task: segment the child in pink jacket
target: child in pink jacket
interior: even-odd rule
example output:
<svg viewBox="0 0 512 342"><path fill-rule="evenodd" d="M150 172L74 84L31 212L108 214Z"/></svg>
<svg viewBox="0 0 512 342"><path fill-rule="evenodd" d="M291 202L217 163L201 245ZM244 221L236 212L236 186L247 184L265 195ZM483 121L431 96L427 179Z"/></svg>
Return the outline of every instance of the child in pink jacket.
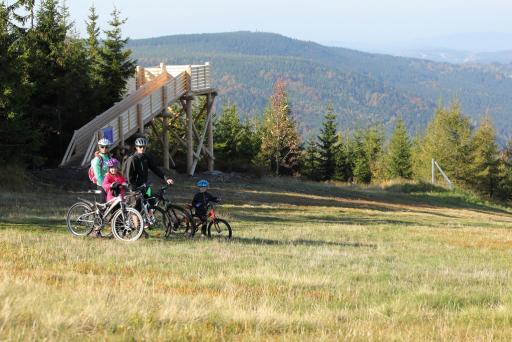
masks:
<svg viewBox="0 0 512 342"><path fill-rule="evenodd" d="M113 158L107 161L108 172L105 176L102 186L107 194L107 202L111 201L114 198L120 194L124 197L124 191L125 193L124 187L120 186L126 184L126 180L119 171L119 162L117 159Z"/></svg>

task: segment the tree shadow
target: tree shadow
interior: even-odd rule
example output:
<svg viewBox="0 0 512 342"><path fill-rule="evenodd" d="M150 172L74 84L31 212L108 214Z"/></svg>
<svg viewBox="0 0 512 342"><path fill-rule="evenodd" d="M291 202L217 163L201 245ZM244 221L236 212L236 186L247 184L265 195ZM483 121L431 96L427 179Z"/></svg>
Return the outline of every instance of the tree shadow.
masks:
<svg viewBox="0 0 512 342"><path fill-rule="evenodd" d="M251 238L235 237L228 241L234 243L250 245L267 245L271 246L280 245L287 245L310 246L330 246L343 247L366 248L377 248L377 244L373 244L356 242L334 242L318 240L299 239L297 240L278 240L259 238Z"/></svg>
<svg viewBox="0 0 512 342"><path fill-rule="evenodd" d="M387 224L392 225L409 225L418 224L418 222L405 220L381 218L352 216L352 215L340 213L339 216L331 215L327 216L303 215L294 215L298 211L295 209L283 208L262 208L252 209L246 208L246 212L235 211L230 213L233 218L239 221L269 223L302 223L307 222L316 223L337 224L360 225L383 225ZM434 226L434 224L421 222L422 226ZM285 212L285 214L279 216L276 212ZM258 214L252 213L250 212L258 212ZM265 215L259 215L263 212Z"/></svg>
<svg viewBox="0 0 512 342"><path fill-rule="evenodd" d="M322 184L312 186L308 184L303 187L301 191L295 190L293 186L300 187L291 179L289 183L275 182L269 192L269 186L259 185L254 185L244 188L227 188L222 191L230 194L230 202L237 204L246 204L248 200L257 203L281 203L290 205L313 206L341 207L359 209L366 209L385 212L400 211L412 211L420 213L449 217L453 216L432 212L427 209L440 209L444 208L455 209L469 209L483 213L502 214L508 216L512 216L509 211L484 204L472 202L462 197L438 197L432 196L427 193L404 193L373 189L353 189L349 187L326 187ZM403 208L393 206L405 206Z"/></svg>

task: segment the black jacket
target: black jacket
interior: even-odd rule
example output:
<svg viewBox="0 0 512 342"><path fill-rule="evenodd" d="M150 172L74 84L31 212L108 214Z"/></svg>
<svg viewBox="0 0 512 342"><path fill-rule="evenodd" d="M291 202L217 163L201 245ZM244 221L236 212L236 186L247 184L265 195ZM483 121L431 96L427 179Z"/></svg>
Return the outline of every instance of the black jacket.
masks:
<svg viewBox="0 0 512 342"><path fill-rule="evenodd" d="M149 170L153 171L157 176L163 180L165 179L165 175L157 166L152 156L146 153L141 154L139 153L135 153L127 159L126 176L131 186L135 188L147 183Z"/></svg>
<svg viewBox="0 0 512 342"><path fill-rule="evenodd" d="M208 203L211 201L213 202L217 202L218 198L205 191L206 192L198 192L194 195L192 203L192 205L195 209L196 210L196 214L201 215L206 213Z"/></svg>

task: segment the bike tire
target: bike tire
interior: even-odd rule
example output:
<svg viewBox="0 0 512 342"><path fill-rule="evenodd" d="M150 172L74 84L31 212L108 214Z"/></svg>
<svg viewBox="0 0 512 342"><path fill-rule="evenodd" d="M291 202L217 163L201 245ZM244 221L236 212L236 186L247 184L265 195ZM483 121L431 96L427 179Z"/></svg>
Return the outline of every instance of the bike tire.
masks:
<svg viewBox="0 0 512 342"><path fill-rule="evenodd" d="M66 216L66 220L67 228L70 233L75 236L81 237L89 235L94 228L94 223L96 216L94 209L88 204L84 202L77 202L70 207L68 211Z"/></svg>
<svg viewBox="0 0 512 342"><path fill-rule="evenodd" d="M130 242L138 240L143 233L144 229L143 219L141 215L136 209L132 208L126 208L124 209L118 209L114 214L112 218L112 232L115 238L119 240Z"/></svg>
<svg viewBox="0 0 512 342"><path fill-rule="evenodd" d="M173 234L187 234L191 237L194 236L196 228L191 216L187 211L187 210L180 206L171 204L166 207L166 211L169 218L170 223L166 232L166 238Z"/></svg>
<svg viewBox="0 0 512 342"><path fill-rule="evenodd" d="M223 219L216 218L209 222L207 229L207 233L209 238L218 238L231 239L232 237L232 231L231 227L227 221ZM213 226L213 231L212 229Z"/></svg>
<svg viewBox="0 0 512 342"><path fill-rule="evenodd" d="M145 229L151 237L165 237L170 223L170 220L166 211L159 207L151 207L148 209L153 211L153 219L150 225L149 229Z"/></svg>

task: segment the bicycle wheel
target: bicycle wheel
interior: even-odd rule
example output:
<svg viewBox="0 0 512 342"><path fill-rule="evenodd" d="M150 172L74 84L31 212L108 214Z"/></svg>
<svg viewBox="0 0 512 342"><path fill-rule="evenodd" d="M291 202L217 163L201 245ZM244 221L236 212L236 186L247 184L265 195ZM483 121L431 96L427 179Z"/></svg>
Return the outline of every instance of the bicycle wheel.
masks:
<svg viewBox="0 0 512 342"><path fill-rule="evenodd" d="M112 232L115 238L120 240L127 241L134 241L140 238L144 230L143 225L143 220L141 215L136 209L132 208L125 208L124 210L122 209L117 210L113 216L112 221Z"/></svg>
<svg viewBox="0 0 512 342"><path fill-rule="evenodd" d="M215 219L209 222L207 230L208 236L210 238L220 238L231 239L232 235L232 230L229 224L226 220L215 218Z"/></svg>
<svg viewBox="0 0 512 342"><path fill-rule="evenodd" d="M68 230L75 236L87 236L91 232L94 227L95 220L96 218L96 214L91 206L83 202L77 202L71 206L67 213L66 220Z"/></svg>
<svg viewBox="0 0 512 342"><path fill-rule="evenodd" d="M166 232L166 237L174 233L190 234L188 236L193 236L195 232L195 226L192 219L187 211L182 207L175 205L168 205L166 209L167 214L169 218L170 223Z"/></svg>
<svg viewBox="0 0 512 342"><path fill-rule="evenodd" d="M166 234L169 224L169 219L167 213L162 208L158 207L151 207L149 209L152 214L150 215L148 214L147 220L150 226L146 229L149 235L153 237L162 237L166 236Z"/></svg>

